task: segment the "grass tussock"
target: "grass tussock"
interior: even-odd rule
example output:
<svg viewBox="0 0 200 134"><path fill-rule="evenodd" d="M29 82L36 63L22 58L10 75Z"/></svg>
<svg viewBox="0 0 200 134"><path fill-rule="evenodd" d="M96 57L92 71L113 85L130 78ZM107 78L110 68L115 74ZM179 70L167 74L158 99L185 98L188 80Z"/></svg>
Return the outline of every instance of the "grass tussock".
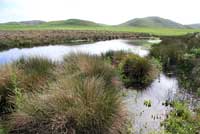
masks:
<svg viewBox="0 0 200 134"><path fill-rule="evenodd" d="M107 82L110 83L115 74L114 73L113 69L110 64L108 64L98 56L85 54L71 54L71 55L64 58L64 69L66 74L71 74L76 75L80 77L89 77L87 76L94 77L92 76L102 77L103 75L103 79Z"/></svg>
<svg viewBox="0 0 200 134"><path fill-rule="evenodd" d="M22 57L18 61L14 63L14 67L15 65L21 72L21 73L18 77L20 80L19 84L19 88L20 88L25 91L40 91L47 82L54 79L54 73L53 73L55 69L56 65L57 64L48 59L39 57L33 57L26 59Z"/></svg>
<svg viewBox="0 0 200 134"><path fill-rule="evenodd" d="M4 89L7 92L9 88L10 84L6 84L11 81L13 94L8 94L9 98L12 98L13 109L6 127L8 128L9 133L14 134L18 133L23 134L31 133L46 134L52 133L87 134L93 133L97 134L120 133L123 127L123 123L125 122L123 112L121 109L121 100L119 91L113 81L115 74L112 67L101 58L97 56L93 56L86 54L73 54L66 56L63 63L58 65L45 59L38 58L22 59L10 66L10 73L4 73L8 70L1 70L5 76L0 85L0 90ZM38 92L38 85L40 85L42 92ZM6 104L5 109L11 107ZM34 76L39 81L35 82ZM29 86L25 85L30 81ZM48 78L53 76L53 80ZM43 76L45 80L41 79ZM16 68L16 70L12 69Z"/></svg>
<svg viewBox="0 0 200 134"><path fill-rule="evenodd" d="M23 133L59 133L59 131L66 133L75 132L79 134L100 133L107 133L113 122L113 120L119 112L119 106L120 100L117 91L106 86L104 80L99 78L94 77L92 78L88 78L81 80L73 80L73 78L66 78L60 81L50 88L54 88L52 90L44 95L35 96L31 97L27 97L19 109L19 113L25 113L24 117L29 117L28 121L29 121L28 125L33 125L30 129L24 128L24 122L20 126L19 121L15 122L14 126L18 125L18 132ZM39 128L36 126L41 126Z"/></svg>
<svg viewBox="0 0 200 134"><path fill-rule="evenodd" d="M142 58L136 55L130 54L132 55L129 55L121 62L119 66L122 79L126 87L134 86L138 86L138 87L149 84L152 79L151 80L151 75L150 73L152 69L152 67L150 63L146 58Z"/></svg>
<svg viewBox="0 0 200 134"><path fill-rule="evenodd" d="M152 80L156 78L161 69L161 67L158 60L157 60L153 58L151 59L146 57L144 58L126 51L119 51L113 52L115 51L110 51L105 54L102 55L104 59L107 59L118 71L120 75L125 87L137 87L142 88L146 86L152 82Z"/></svg>
<svg viewBox="0 0 200 134"><path fill-rule="evenodd" d="M12 67L8 65L4 66L2 66L0 72L0 77L1 75L0 82L0 114L5 114L10 113L14 108L14 104L12 99L13 98L11 97L15 95L15 83L16 85L15 81L14 76L20 72L15 68Z"/></svg>

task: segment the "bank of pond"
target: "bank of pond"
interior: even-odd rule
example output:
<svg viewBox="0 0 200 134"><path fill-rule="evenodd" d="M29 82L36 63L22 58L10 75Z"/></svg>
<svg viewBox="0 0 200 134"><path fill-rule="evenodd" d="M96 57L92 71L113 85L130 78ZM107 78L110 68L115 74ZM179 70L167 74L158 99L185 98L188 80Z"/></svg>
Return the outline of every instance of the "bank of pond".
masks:
<svg viewBox="0 0 200 134"><path fill-rule="evenodd" d="M0 109L1 117L0 132L14 134L18 133L23 134L31 133L46 134L53 133L57 134L61 133L74 134L106 134L155 133L163 133L198 134L200 129L200 115L198 106L193 105L198 103L198 95L194 93L199 91L192 89L193 94L190 94L185 90L178 86L184 87L178 73L186 70L180 70L171 63L171 55L164 54L167 58L161 56L165 52L160 52L165 46L165 39L159 44L151 45L150 54L148 57L148 52L144 55L138 56L142 53L133 54L134 51L108 51L103 53L93 54L78 52L68 53L61 61L49 59L41 56L23 57L12 60L8 60L1 65L0 74L1 77L0 82ZM191 102L188 98L192 98L195 102ZM186 94L190 96L185 99ZM171 76L166 75L170 72ZM184 94L178 92L184 91ZM190 101L188 103L183 101Z"/></svg>

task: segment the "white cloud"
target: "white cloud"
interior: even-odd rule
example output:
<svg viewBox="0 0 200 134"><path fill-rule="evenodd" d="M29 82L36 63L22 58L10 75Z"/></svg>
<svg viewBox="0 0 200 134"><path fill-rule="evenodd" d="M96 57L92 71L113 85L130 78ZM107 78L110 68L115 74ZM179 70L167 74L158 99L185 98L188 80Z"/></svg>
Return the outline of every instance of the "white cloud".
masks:
<svg viewBox="0 0 200 134"><path fill-rule="evenodd" d="M134 18L139 17L154 16L158 16L174 20L178 22L187 23L195 23L200 22L200 15L199 17L200 7L199 9L200 1L198 0L140 0L0 0L1 5L2 2L7 3L7 7L3 7L0 5L0 20L1 22L18 20L30 20L34 19L47 20L60 20L72 18L77 18L96 21L101 23L112 24L117 24L128 20Z"/></svg>

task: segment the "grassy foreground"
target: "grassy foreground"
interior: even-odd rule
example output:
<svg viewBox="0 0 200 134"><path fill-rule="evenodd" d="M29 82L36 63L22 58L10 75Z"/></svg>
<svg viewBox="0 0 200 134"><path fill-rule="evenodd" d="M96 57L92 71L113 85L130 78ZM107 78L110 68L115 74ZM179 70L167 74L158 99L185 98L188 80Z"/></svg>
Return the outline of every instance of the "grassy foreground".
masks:
<svg viewBox="0 0 200 134"><path fill-rule="evenodd" d="M134 27L130 27L112 26L74 26L66 25L68 26L45 25L38 25L34 26L26 25L17 25L13 24L11 25L9 24L5 25L7 24L3 25L4 24L0 25L0 30L13 30L17 31L22 30L82 30L103 31L120 32L140 33L146 33L156 35L183 35L188 33L199 32L200 32L200 29L185 29L161 28L150 28Z"/></svg>
<svg viewBox="0 0 200 134"><path fill-rule="evenodd" d="M40 58L21 59L15 63L1 68L0 72L1 76L0 83L0 108L1 116L6 115L3 123L9 134L14 134L18 133L23 134L31 133L46 134L52 133L83 134L95 133L96 134L122 133L123 129L123 125L125 122L121 105L120 93L117 86L113 81L115 74L112 67L101 58L97 56L93 56L85 54L73 54L66 57L62 64L55 63L46 59ZM1 133L4 129L0 129Z"/></svg>
<svg viewBox="0 0 200 134"><path fill-rule="evenodd" d="M44 134L54 133L81 134L127 134L129 130L128 127L128 121L126 117L126 110L125 110L121 99L122 95L121 88L123 85L119 78L126 75L127 74L126 80L134 81L145 82L147 77L151 78L148 74L144 73L133 72L125 67L129 68L133 67L141 72L149 72L154 68L150 62L146 63L147 59L139 58L139 56L125 52L120 51L110 55L111 52L102 56L98 56L80 53L78 54L72 54L65 57L63 63L55 63L47 59L35 57L26 59L22 58L14 63L1 67L0 72L1 77L0 82L0 117L3 117L2 126L0 129L3 133L3 128L8 131L9 134L14 134L18 133L23 134L31 133ZM132 64L125 64L119 65L122 63L129 63L130 60ZM125 86L124 78L122 77L121 78ZM120 66L124 66L124 68L120 68ZM132 86L136 86L134 82Z"/></svg>

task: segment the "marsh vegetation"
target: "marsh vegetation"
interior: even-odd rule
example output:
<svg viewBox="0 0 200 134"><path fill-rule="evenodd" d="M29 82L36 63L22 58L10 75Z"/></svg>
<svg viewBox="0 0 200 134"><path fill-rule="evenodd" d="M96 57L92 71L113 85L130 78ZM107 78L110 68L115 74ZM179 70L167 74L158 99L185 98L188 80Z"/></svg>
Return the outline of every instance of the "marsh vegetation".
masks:
<svg viewBox="0 0 200 134"><path fill-rule="evenodd" d="M86 53L89 51L72 53L70 52L59 61L39 56L22 57L0 66L0 112L1 116L0 133L21 134L33 133L44 134L52 133L85 134L93 133L98 134L111 134L144 133L149 133L157 129L173 134L176 133L184 134L189 133L194 134L199 133L199 108L183 102L186 100L176 101L181 99L175 97L179 90L187 91L192 91L193 99L198 100L199 88L199 66L198 62L200 57L199 46L200 38L199 34L190 34L185 36L171 37L162 37L162 43L152 45L144 49L150 49L150 55L137 53L134 51L115 51L119 49L99 50L99 53ZM6 45L11 44L11 47L15 47L16 43L22 42L19 46L31 47L33 44L27 46L26 40L29 35L35 37L30 37L29 39L37 42L35 38L40 40L34 46L43 43L44 39L47 39L47 44L52 41L48 39L54 39L61 41L56 43L62 43L62 39L71 37L70 41L75 40L94 41L121 38L138 38L135 34L101 33L70 31L57 34L57 30L54 34L49 31L34 32L25 36L26 31L22 31L18 36L16 31L6 39L2 39ZM16 41L9 38L12 36L14 40L15 37L21 39ZM133 112L135 117L136 121L129 120L133 118ZM163 130L159 123L166 129ZM129 45L134 44L133 40ZM73 37L68 35L73 33ZM14 44L8 42L14 42ZM102 52L107 52L100 54Z"/></svg>

